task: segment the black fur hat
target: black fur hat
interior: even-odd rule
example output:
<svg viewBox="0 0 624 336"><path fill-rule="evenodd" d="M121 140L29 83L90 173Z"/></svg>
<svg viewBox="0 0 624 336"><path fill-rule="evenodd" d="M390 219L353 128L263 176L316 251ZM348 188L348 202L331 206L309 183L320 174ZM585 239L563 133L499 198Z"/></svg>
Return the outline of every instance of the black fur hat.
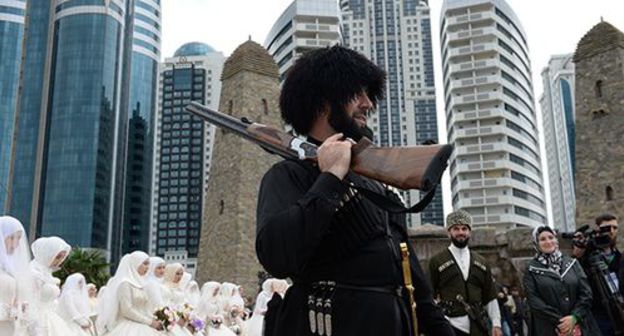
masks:
<svg viewBox="0 0 624 336"><path fill-rule="evenodd" d="M361 54L350 49L337 45L335 46L311 51L303 55L288 72L282 87L280 98L280 105L281 115L284 121L292 126L297 133L306 135L310 131L316 119L321 113L327 104L333 109L342 109L364 89L375 106L383 96L386 76L385 72Z"/></svg>

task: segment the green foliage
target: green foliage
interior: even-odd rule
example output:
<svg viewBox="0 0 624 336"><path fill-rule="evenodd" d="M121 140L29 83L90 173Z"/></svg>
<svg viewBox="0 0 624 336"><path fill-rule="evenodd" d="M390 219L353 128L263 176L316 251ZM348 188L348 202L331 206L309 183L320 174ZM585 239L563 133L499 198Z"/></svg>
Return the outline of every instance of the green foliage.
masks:
<svg viewBox="0 0 624 336"><path fill-rule="evenodd" d="M60 270L53 274L64 283L65 279L70 275L74 273L80 273L85 276L87 283L94 283L99 288L105 285L110 277L109 271L110 269L110 265L101 251L97 250L88 250L75 247L63 264Z"/></svg>

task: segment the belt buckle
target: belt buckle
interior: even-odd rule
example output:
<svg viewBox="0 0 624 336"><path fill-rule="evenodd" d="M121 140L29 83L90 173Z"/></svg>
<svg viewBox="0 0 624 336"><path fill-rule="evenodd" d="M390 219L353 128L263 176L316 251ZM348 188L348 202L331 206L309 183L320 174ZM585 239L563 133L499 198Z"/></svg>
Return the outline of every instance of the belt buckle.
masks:
<svg viewBox="0 0 624 336"><path fill-rule="evenodd" d="M401 297L402 299L403 295L403 288L402 286L398 286L396 289L396 290L398 297Z"/></svg>

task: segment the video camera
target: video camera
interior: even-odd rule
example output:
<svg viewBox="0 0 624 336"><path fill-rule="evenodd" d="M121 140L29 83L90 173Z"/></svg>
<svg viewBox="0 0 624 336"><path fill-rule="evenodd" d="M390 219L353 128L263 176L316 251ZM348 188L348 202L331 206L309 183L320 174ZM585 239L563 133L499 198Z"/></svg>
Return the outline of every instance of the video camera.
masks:
<svg viewBox="0 0 624 336"><path fill-rule="evenodd" d="M571 239L574 246L585 249L591 250L602 249L611 246L612 242L610 235L610 226L604 226L597 229L591 229L589 225L584 225L576 230L575 232L566 233L562 233L562 237L565 239Z"/></svg>
<svg viewBox="0 0 624 336"><path fill-rule="evenodd" d="M579 248L585 249L582 258L585 264L584 268L592 288L593 294L607 310L610 319L616 336L624 336L624 297L620 294L616 281L612 276L601 250L611 246L612 242L610 235L611 227L607 226L600 227L598 230L590 229L590 225L584 225L578 229L573 233L563 233L562 237L568 239L572 239L573 245Z"/></svg>

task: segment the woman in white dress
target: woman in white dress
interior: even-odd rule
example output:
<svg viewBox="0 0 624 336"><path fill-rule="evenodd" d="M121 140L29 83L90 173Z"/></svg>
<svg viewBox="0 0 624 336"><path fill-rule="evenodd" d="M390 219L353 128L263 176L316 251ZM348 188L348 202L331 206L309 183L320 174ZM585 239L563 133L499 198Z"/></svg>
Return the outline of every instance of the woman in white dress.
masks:
<svg viewBox="0 0 624 336"><path fill-rule="evenodd" d="M60 314L68 323L71 329L78 335L88 336L94 334L94 329L90 317L92 311L89 304L89 296L85 278L81 273L74 273L68 277L62 287L61 295L59 300L60 306Z"/></svg>
<svg viewBox="0 0 624 336"><path fill-rule="evenodd" d="M179 263L174 263L172 264L166 265L164 277L165 281L164 282L165 286L163 298L166 305L175 309L181 309L186 302L186 297L183 285L183 281L189 282L183 278L185 274L183 265ZM176 325L169 333L170 335L179 336L190 336L191 332L182 325Z"/></svg>
<svg viewBox="0 0 624 336"><path fill-rule="evenodd" d="M86 287L87 289L89 301L90 312L90 317L92 317L96 315L96 309L98 301L98 297L97 299L98 293L97 287L96 285L92 283L88 283Z"/></svg>
<svg viewBox="0 0 624 336"><path fill-rule="evenodd" d="M26 237L23 226L19 220L9 216L0 216L0 335L13 335L15 331L16 321L19 316L23 306L28 301L26 297L27 291L21 290L25 284L25 280L29 279L28 264L31 260Z"/></svg>
<svg viewBox="0 0 624 336"><path fill-rule="evenodd" d="M268 301L272 298L274 292L273 285L276 279L271 278L264 281L262 285L262 291L258 295L256 299L253 314L251 318L248 322L248 336L262 336L263 330L264 320L264 316L267 310L267 305Z"/></svg>
<svg viewBox="0 0 624 336"><path fill-rule="evenodd" d="M69 325L57 312L58 304L58 300L60 293L60 280L51 274L59 269L61 264L65 261L71 251L71 247L61 238L52 236L40 238L32 242L31 249L34 257L29 266L34 279L34 300L30 306L31 314L31 319L35 319L39 325L39 335L48 336L57 336L76 335Z"/></svg>
<svg viewBox="0 0 624 336"><path fill-rule="evenodd" d="M164 282L166 289L164 296L165 304L171 306L179 306L185 304L185 294L182 286L182 281L185 273L184 271L185 269L183 265L179 263L174 263L166 265L165 269Z"/></svg>
<svg viewBox="0 0 624 336"><path fill-rule="evenodd" d="M165 290L164 283L165 266L166 266L165 260L159 257L150 257L150 264L148 272L146 276L145 287L146 293L147 291L150 307L150 311L155 311L164 307L165 303L163 296Z"/></svg>
<svg viewBox="0 0 624 336"><path fill-rule="evenodd" d="M121 259L116 273L109 283L106 291L100 301L100 313L96 322L97 329L100 335L113 336L139 335L144 336L158 336L163 334L157 330L162 330L162 324L154 318L149 309L148 297L144 287L144 277L149 267L149 257L145 252L136 251L126 255Z"/></svg>
<svg viewBox="0 0 624 336"><path fill-rule="evenodd" d="M200 290L198 284L195 280L191 280L187 285L185 290L186 294L187 301L190 305L196 309L198 308L200 302L201 296Z"/></svg>
<svg viewBox="0 0 624 336"><path fill-rule="evenodd" d="M198 314L206 323L207 328L206 328L208 336L236 336L227 326L223 325L224 318L220 309L219 300L219 295L221 287L221 284L217 282L212 281L204 284L201 291L201 301L198 310Z"/></svg>
<svg viewBox="0 0 624 336"><path fill-rule="evenodd" d="M219 293L219 306L224 318L224 326L229 328L237 335L244 335L245 333L243 326L242 316L244 312L244 301L239 293L238 285L228 282L224 282L221 286Z"/></svg>

